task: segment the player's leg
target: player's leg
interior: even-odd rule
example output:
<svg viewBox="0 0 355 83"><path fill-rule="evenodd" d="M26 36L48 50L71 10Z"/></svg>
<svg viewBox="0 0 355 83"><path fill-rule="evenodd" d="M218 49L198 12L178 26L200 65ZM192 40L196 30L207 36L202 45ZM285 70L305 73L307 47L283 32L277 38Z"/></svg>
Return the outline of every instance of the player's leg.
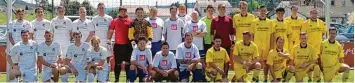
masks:
<svg viewBox="0 0 355 83"><path fill-rule="evenodd" d="M177 82L178 80L179 72L177 71L173 71L175 72L168 73L168 76L166 80L170 82Z"/></svg>
<svg viewBox="0 0 355 83"><path fill-rule="evenodd" d="M119 79L121 71L121 64L123 60L122 57L119 56L123 56L124 53L121 51L119 50L123 50L123 49L122 45L115 44L113 50L114 50L113 54L114 53L115 64L114 68L115 82L119 82Z"/></svg>
<svg viewBox="0 0 355 83"><path fill-rule="evenodd" d="M65 66L61 66L59 69L59 73L61 76L61 81L64 82L68 82L68 79L70 71L69 66L63 65Z"/></svg>
<svg viewBox="0 0 355 83"><path fill-rule="evenodd" d="M186 71L188 70L186 69L179 72L179 78L180 82L189 82L190 71Z"/></svg>
<svg viewBox="0 0 355 83"><path fill-rule="evenodd" d="M78 65L74 64L74 66L78 72L78 74L75 78L76 82L86 82L87 77L87 73L85 69L85 66L81 65Z"/></svg>
<svg viewBox="0 0 355 83"><path fill-rule="evenodd" d="M50 82L51 80L53 69L49 67L42 65L42 81L45 82Z"/></svg>
<svg viewBox="0 0 355 83"><path fill-rule="evenodd" d="M147 80L148 76L148 74L144 73L143 69L139 68L137 68L137 77L139 77L139 82L145 82Z"/></svg>
<svg viewBox="0 0 355 83"><path fill-rule="evenodd" d="M346 82L348 80L350 72L350 67L346 64L342 64L339 70L339 73L343 73L342 80L342 82Z"/></svg>
<svg viewBox="0 0 355 83"><path fill-rule="evenodd" d="M22 71L23 77L23 82L37 82L37 73L35 68L34 67L26 70L22 69L24 70L20 69L21 73Z"/></svg>
<svg viewBox="0 0 355 83"><path fill-rule="evenodd" d="M205 77L203 74L203 69L202 71L203 67L202 69L202 63L197 63L199 64L196 64L192 72L193 73L193 77L192 81L195 82L202 82Z"/></svg>
<svg viewBox="0 0 355 83"><path fill-rule="evenodd" d="M206 70L206 76L210 78L211 80L210 79L211 82L216 81L217 73L218 73L217 70L213 69L208 69L210 70Z"/></svg>
<svg viewBox="0 0 355 83"><path fill-rule="evenodd" d="M286 76L284 80L286 81L284 82L289 82L292 77L294 76L295 72L295 67L291 65L290 64L286 70L287 74L286 72Z"/></svg>
<svg viewBox="0 0 355 83"><path fill-rule="evenodd" d="M255 63L255 64L250 67L249 66L249 70L250 70L254 69L253 76L252 80L256 82L260 81L259 80L258 74L259 76L261 69L261 64L258 62Z"/></svg>
<svg viewBox="0 0 355 83"><path fill-rule="evenodd" d="M21 73L19 69L10 69L9 78L11 83L12 82L18 82L18 79L17 78L21 76Z"/></svg>
<svg viewBox="0 0 355 83"><path fill-rule="evenodd" d="M108 74L109 74L108 70L98 70L96 69L97 74L96 72L97 77L96 75L96 77L98 82L107 82L109 77Z"/></svg>
<svg viewBox="0 0 355 83"><path fill-rule="evenodd" d="M130 68L128 73L129 75L129 82L134 82L136 80L137 76L137 67L134 65L130 65Z"/></svg>
<svg viewBox="0 0 355 83"><path fill-rule="evenodd" d="M260 51L261 55L261 64L263 68L264 78L264 82L267 82L269 73L268 69L269 69L267 65L266 66L267 59L267 55L269 51L265 51L269 49L270 48L264 47L260 47L259 53Z"/></svg>
<svg viewBox="0 0 355 83"><path fill-rule="evenodd" d="M269 73L268 75L269 72L268 69L269 69L267 65L266 64L267 60L262 60L263 65L262 63L263 67L264 77L264 82L267 82L268 78Z"/></svg>
<svg viewBox="0 0 355 83"><path fill-rule="evenodd" d="M316 64L312 64L312 65L311 64L309 70L308 70L308 74L310 74L310 72L313 72L313 77L312 77L313 82L320 82L321 81L320 74L321 71L320 71L320 68L319 65ZM309 75L308 76L309 76Z"/></svg>
<svg viewBox="0 0 355 83"><path fill-rule="evenodd" d="M51 79L55 82L58 82L59 78L59 71L57 66L56 68L52 68L52 72L53 78Z"/></svg>
<svg viewBox="0 0 355 83"><path fill-rule="evenodd" d="M90 82L94 82L94 80L96 72L96 67L93 67L89 68L89 70L87 74L87 81Z"/></svg>

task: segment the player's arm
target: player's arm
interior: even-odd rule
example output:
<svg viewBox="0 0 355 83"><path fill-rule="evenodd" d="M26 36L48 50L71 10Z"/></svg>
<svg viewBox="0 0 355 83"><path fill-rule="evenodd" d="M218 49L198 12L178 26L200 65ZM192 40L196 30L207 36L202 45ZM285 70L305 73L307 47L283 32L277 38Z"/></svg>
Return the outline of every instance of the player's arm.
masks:
<svg viewBox="0 0 355 83"><path fill-rule="evenodd" d="M44 65L48 67L52 67L51 64L50 64L42 58L44 57L42 56L38 56L38 61L42 63Z"/></svg>
<svg viewBox="0 0 355 83"><path fill-rule="evenodd" d="M95 27L93 23L89 23L89 27L88 27L90 30L89 34L86 40L84 41L86 42L90 42L90 41L93 37L95 34L95 30L94 29Z"/></svg>
<svg viewBox="0 0 355 83"><path fill-rule="evenodd" d="M181 54L184 54L180 51L182 50L181 47L178 47L176 51L176 54L177 58L176 59L179 64L186 64L186 62L187 61L183 60L183 55Z"/></svg>
<svg viewBox="0 0 355 83"><path fill-rule="evenodd" d="M128 36L129 40L132 40L130 41L134 40L134 36L135 30L133 26L135 26L133 24L135 23L133 22L132 22L129 28L128 32Z"/></svg>
<svg viewBox="0 0 355 83"><path fill-rule="evenodd" d="M274 81L275 80L276 80L275 74L273 70L273 62L274 56L271 54L273 54L271 50L268 54L266 64L268 67L271 75ZM274 51L276 51L275 49Z"/></svg>
<svg viewBox="0 0 355 83"><path fill-rule="evenodd" d="M16 44L14 42L13 36L12 38L12 33L9 33L8 37L11 44L12 45ZM9 59L8 58L8 60L9 60Z"/></svg>
<svg viewBox="0 0 355 83"><path fill-rule="evenodd" d="M112 20L109 26L108 32L107 35L107 41L110 41L111 43L111 39L115 29L115 23L114 25L115 21L114 23L115 20ZM106 42L109 44L112 44L108 42Z"/></svg>
<svg viewBox="0 0 355 83"><path fill-rule="evenodd" d="M224 71L220 68L215 65L213 61L213 55L212 57L213 53L211 51L207 51L206 56L206 63L212 67L212 68L216 70L223 75L224 75Z"/></svg>
<svg viewBox="0 0 355 83"><path fill-rule="evenodd" d="M176 59L177 58L173 57L171 59L172 64L171 69L170 69L166 72L171 73L177 70L177 66Z"/></svg>
<svg viewBox="0 0 355 83"><path fill-rule="evenodd" d="M194 53L195 57L195 59L194 57L191 61L192 64L190 65L195 65L199 63L200 62L200 58L199 51L197 47L193 47L194 51L195 55Z"/></svg>
<svg viewBox="0 0 355 83"><path fill-rule="evenodd" d="M131 57L131 61L130 61L132 65L134 65L139 68L143 69L143 70L147 68L143 67L145 66L136 62L137 55L136 57L136 52L135 51L137 50L133 50Z"/></svg>
<svg viewBox="0 0 355 83"><path fill-rule="evenodd" d="M149 26L147 28L148 40L152 41L153 37L153 32L152 28L149 22L146 24L149 24Z"/></svg>
<svg viewBox="0 0 355 83"><path fill-rule="evenodd" d="M7 61L12 68L14 68L16 66L13 62L12 60L12 56L14 56L18 55L18 46L14 45L16 46L14 46L10 49L9 53L6 54L9 56L6 57Z"/></svg>

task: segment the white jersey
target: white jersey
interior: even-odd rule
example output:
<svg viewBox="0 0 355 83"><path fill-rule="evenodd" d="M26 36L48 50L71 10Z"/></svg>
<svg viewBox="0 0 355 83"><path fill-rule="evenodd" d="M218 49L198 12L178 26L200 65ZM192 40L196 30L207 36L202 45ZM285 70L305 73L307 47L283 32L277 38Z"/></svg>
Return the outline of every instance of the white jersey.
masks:
<svg viewBox="0 0 355 83"><path fill-rule="evenodd" d="M202 32L207 33L207 29L205 23L201 21L199 21L196 23L191 21L187 23L186 26L185 31L186 33L193 32ZM193 37L193 43L197 46L199 50L203 50L204 49L203 44L204 46L203 41L203 37Z"/></svg>
<svg viewBox="0 0 355 83"><path fill-rule="evenodd" d="M177 66L176 59L174 53L169 51L168 55L164 56L162 55L162 51L160 51L156 53L154 57L153 63L153 67L156 67L163 70L167 70L175 68L177 68Z"/></svg>
<svg viewBox="0 0 355 83"><path fill-rule="evenodd" d="M44 35L46 30L51 30L52 28L50 27L51 25L50 21L49 21L45 19L39 21L39 20L36 19L31 22L34 29L33 32L34 30L34 39L37 43L41 43L45 41Z"/></svg>
<svg viewBox="0 0 355 83"><path fill-rule="evenodd" d="M15 21L11 21L9 24L8 30L10 34L11 33L12 33L12 37L14 41L14 45L15 44L21 41L22 40L21 37L21 31L23 30L27 30L32 33L33 32L33 28L30 22L26 20L24 20L20 22L17 20L13 20Z"/></svg>
<svg viewBox="0 0 355 83"><path fill-rule="evenodd" d="M95 30L95 35L99 37L101 41L100 46L105 46L107 42L106 43L108 30L109 29L109 25L113 19L111 16L105 14L105 16L98 16L98 15L92 18L92 23L93 23L95 27L94 32Z"/></svg>
<svg viewBox="0 0 355 83"><path fill-rule="evenodd" d="M61 48L59 43L54 41L49 45L47 45L46 42L43 42L38 45L38 54L39 52L38 56L43 56L44 60L50 64L56 63L58 60L58 56L59 58L62 54L61 53Z"/></svg>
<svg viewBox="0 0 355 83"><path fill-rule="evenodd" d="M158 41L162 40L163 29L164 23L164 22L161 18L157 17L155 18L157 19L151 19L150 17L146 17L148 18L144 18L148 21L149 21L150 25L151 23L153 34L153 38L152 42L160 42Z"/></svg>
<svg viewBox="0 0 355 83"><path fill-rule="evenodd" d="M199 51L197 47L193 44L192 45L190 48L185 47L185 43L181 43L177 48L176 53L176 59L187 60L189 61L187 62L189 62L193 59L196 58L200 58ZM189 64L189 63L186 64L180 64L179 69L180 67L180 71L184 71L183 70L187 69L187 68Z"/></svg>
<svg viewBox="0 0 355 83"><path fill-rule="evenodd" d="M87 19L83 20L77 19L74 21L73 22L73 26L72 31L75 32L76 32L80 31L82 35L81 41L85 42L86 41L88 37L90 32L94 31L94 25L91 20Z"/></svg>
<svg viewBox="0 0 355 83"><path fill-rule="evenodd" d="M147 66L152 64L152 54L151 50L147 48L143 50L141 50L137 47L138 48L134 48L132 52L131 59L132 60L134 60L138 63L136 64L141 64L145 66L145 67L149 67Z"/></svg>
<svg viewBox="0 0 355 83"><path fill-rule="evenodd" d="M90 48L87 55L87 58L89 58L87 62L99 63L101 60L105 60L104 66L104 70L107 70L108 68L107 57L109 56L108 53L107 49L104 47L100 46L100 50L99 51L95 51L93 47Z"/></svg>
<svg viewBox="0 0 355 83"><path fill-rule="evenodd" d="M53 40L59 43L61 47L62 53L62 54L66 54L67 48L70 44L70 38L71 38L70 34L72 27L72 21L68 18L66 17L62 18L56 17L51 20L51 27L53 31L54 35Z"/></svg>
<svg viewBox="0 0 355 83"><path fill-rule="evenodd" d="M164 35L165 33L166 37L165 41L169 43L169 50L176 50L177 46L182 42L183 34L184 25L183 20L179 19L175 20L171 20L169 17L168 19L166 19L164 24L163 33Z"/></svg>
<svg viewBox="0 0 355 83"><path fill-rule="evenodd" d="M8 54L10 56L19 56L19 60L18 64L20 68L21 71L26 70L34 70L36 67L37 59L36 61L37 57L37 44L36 42L32 40L28 40L28 43L27 44L23 44L23 42L21 41L17 43L13 46Z"/></svg>
<svg viewBox="0 0 355 83"><path fill-rule="evenodd" d="M88 43L84 42L79 46L74 45L76 44L72 44L68 47L67 52L66 56L65 54L65 59L71 59L71 61L74 66L77 66L81 68L84 68L86 64L87 60L87 53L90 47L90 45Z"/></svg>
<svg viewBox="0 0 355 83"><path fill-rule="evenodd" d="M184 24L185 24L190 21L191 21L192 18L188 15L181 16L177 15L178 19L179 19L183 20Z"/></svg>

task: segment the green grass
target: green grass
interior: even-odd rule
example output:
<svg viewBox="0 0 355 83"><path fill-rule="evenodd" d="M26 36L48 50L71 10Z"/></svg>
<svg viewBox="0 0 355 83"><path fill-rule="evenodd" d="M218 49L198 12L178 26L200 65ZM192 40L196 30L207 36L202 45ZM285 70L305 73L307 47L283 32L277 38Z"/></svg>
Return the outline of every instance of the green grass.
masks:
<svg viewBox="0 0 355 83"><path fill-rule="evenodd" d="M351 70L349 80L348 78L348 82L354 82L354 70ZM126 72L122 71L120 77L120 82L124 82L126 81L125 77L126 79L125 73ZM5 82L6 80L6 75L7 74L3 73L1 74L0 75L0 82ZM340 82L342 81L342 77L341 75L337 75L335 79L332 81L336 82ZM114 74L112 71L110 74L110 82L114 82L115 81L114 78ZM231 80L234 74L234 72L233 71L229 71L228 79ZM69 79L70 82L74 82L75 79L74 76L70 76ZM42 74L40 74L38 75L39 79L38 78L39 82L42 82ZM249 73L248 79L251 79L252 75L252 73ZM260 79L263 79L263 75L262 73L259 75ZM291 80L291 82L295 82L295 78L293 77ZM303 80L306 82L307 82L308 78L307 77ZM207 79L209 80L208 77ZM137 79L136 81L138 81Z"/></svg>

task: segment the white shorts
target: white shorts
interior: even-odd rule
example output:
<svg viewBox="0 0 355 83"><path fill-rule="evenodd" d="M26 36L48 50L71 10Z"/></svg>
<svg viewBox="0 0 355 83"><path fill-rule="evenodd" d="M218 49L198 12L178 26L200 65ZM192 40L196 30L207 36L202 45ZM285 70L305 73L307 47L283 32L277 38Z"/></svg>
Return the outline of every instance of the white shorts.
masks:
<svg viewBox="0 0 355 83"><path fill-rule="evenodd" d="M25 69L25 68L20 66L21 77L22 76L23 77L23 81L26 82L36 82L37 80L37 76L36 69L34 67L29 69Z"/></svg>
<svg viewBox="0 0 355 83"><path fill-rule="evenodd" d="M43 82L51 79L52 75L52 68L48 67L44 65L42 65L42 80Z"/></svg>
<svg viewBox="0 0 355 83"><path fill-rule="evenodd" d="M85 68L85 66L79 65L74 64L74 66L78 72L78 76L74 77L76 78L76 81L80 81L85 82L86 80L87 74Z"/></svg>
<svg viewBox="0 0 355 83"><path fill-rule="evenodd" d="M101 82L105 82L109 79L108 78L109 71L105 70L96 70L97 72L97 80Z"/></svg>

